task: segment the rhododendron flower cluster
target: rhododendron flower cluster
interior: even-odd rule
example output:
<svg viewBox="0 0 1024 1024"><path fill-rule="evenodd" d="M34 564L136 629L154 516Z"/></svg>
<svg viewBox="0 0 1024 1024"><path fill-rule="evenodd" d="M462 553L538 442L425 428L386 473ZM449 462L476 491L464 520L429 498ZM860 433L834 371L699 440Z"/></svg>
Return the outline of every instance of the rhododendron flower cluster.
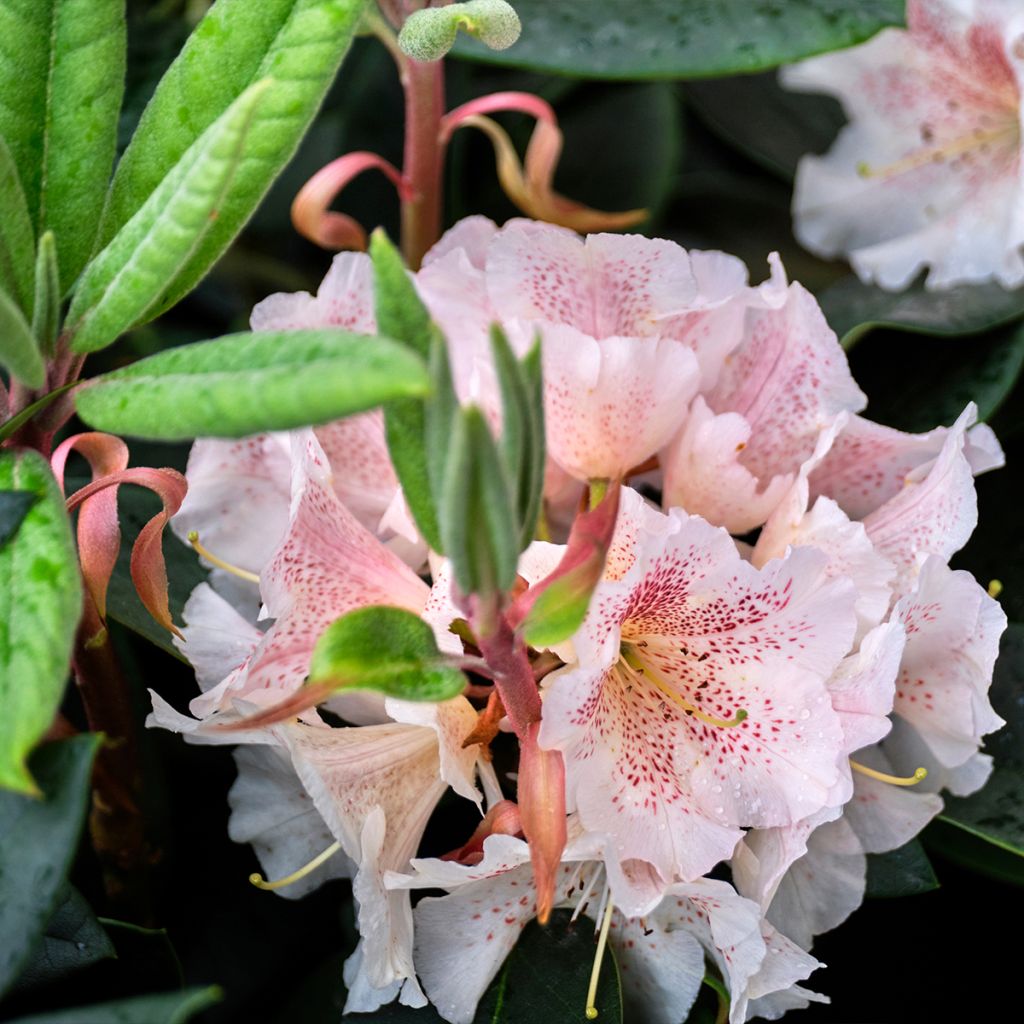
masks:
<svg viewBox="0 0 1024 1024"><path fill-rule="evenodd" d="M361 942L345 967L349 1011L370 1011L396 998L464 1024L537 907L566 907L589 919L618 955L625 997L639 1020L676 1024L689 1012L708 969L729 989L731 1022L778 1015L821 997L801 985L819 965L809 951L815 935L839 925L864 897L865 855L901 847L940 810L942 794L974 791L990 771L980 740L1001 725L986 697L1005 615L977 581L947 564L977 526L974 475L1002 465L999 443L969 405L953 425L906 435L863 417L866 401L817 302L772 256L768 281L752 286L739 259L637 236L589 235L531 221L466 219L442 237L412 280L444 338L458 401L479 406L498 435L506 424L490 329L496 323L520 356L540 338L548 463L537 539L520 555L515 601L557 579L588 512L615 493L618 514L603 541L585 615L572 637L527 649L531 683L540 697L539 727L523 733L495 689L505 667L494 665L447 559L428 549L399 484L380 411L287 434L196 442L188 466L189 493L172 524L214 567L187 604L181 645L202 689L184 716L155 694L150 724L181 732L192 742L237 744L238 780L230 793L232 838L250 844L280 896L302 896L330 877L352 878ZM343 689L316 706L288 703L303 687L319 635L343 614L380 604L408 610L430 625L439 651L469 672L465 694L436 704ZM370 257L341 253L316 294L271 295L252 312L254 330L339 325L371 336L376 329ZM491 753L512 728L523 746L522 791L530 741L549 760L529 785L546 798L546 825L530 833L535 807ZM418 857L426 823L450 787L480 823L448 837L445 857ZM548 877L537 873L539 844L555 853ZM869 151L871 161L906 157Z"/></svg>

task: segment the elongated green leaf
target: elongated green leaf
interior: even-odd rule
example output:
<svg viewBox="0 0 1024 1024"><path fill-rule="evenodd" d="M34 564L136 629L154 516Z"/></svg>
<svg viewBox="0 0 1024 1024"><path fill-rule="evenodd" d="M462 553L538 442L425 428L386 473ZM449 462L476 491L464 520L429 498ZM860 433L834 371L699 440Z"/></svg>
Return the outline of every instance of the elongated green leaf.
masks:
<svg viewBox="0 0 1024 1024"><path fill-rule="evenodd" d="M486 595L507 591L514 581L519 550L519 533L514 519L511 490L504 464L483 413L477 407L465 407L455 421L440 504L440 525L444 550L451 560L456 580L465 594Z"/></svg>
<svg viewBox="0 0 1024 1024"><path fill-rule="evenodd" d="M93 249L114 160L117 123L124 86L126 51L124 0L4 0L0 5L0 72L0 134L8 141L24 188L32 220L39 233L52 228L58 241L62 280L69 284L77 277Z"/></svg>
<svg viewBox="0 0 1024 1024"><path fill-rule="evenodd" d="M0 705L5 710L0 717L0 786L32 793L35 787L24 760L49 726L62 697L69 666L72 643L81 607L81 584L78 563L63 500L47 463L33 451L0 451L0 490L24 491L36 497L13 540L0 549Z"/></svg>
<svg viewBox="0 0 1024 1024"><path fill-rule="evenodd" d="M942 820L1024 858L1024 755L1024 625L1012 623L1004 635L992 685L992 702L995 709L1008 723L1003 729L986 738L985 749L994 758L994 770L986 785L978 792L966 798L948 797Z"/></svg>
<svg viewBox="0 0 1024 1024"><path fill-rule="evenodd" d="M31 316L33 291L32 272L35 245L33 228L24 193L13 157L4 139L0 135L0 290L16 298L26 316Z"/></svg>
<svg viewBox="0 0 1024 1024"><path fill-rule="evenodd" d="M385 426L389 452L409 507L423 536L435 551L443 550L436 509L436 495L431 491L430 472L425 446L427 429L426 411L421 401L392 402L385 410ZM427 360L430 356L435 328L409 277L400 255L383 231L377 229L371 238L370 251L374 269L375 304L377 327L382 334L396 339Z"/></svg>
<svg viewBox="0 0 1024 1024"><path fill-rule="evenodd" d="M461 671L453 667L439 650L430 626L414 614L403 609L384 606L372 606L350 612L335 621L321 635L314 649L310 666L309 683L335 685L340 689L367 689L405 700L437 702L453 698L463 692L466 681Z"/></svg>
<svg viewBox="0 0 1024 1024"><path fill-rule="evenodd" d="M866 896L874 898L893 898L920 894L938 889L939 883L924 848L918 840L914 839L898 849L884 854L869 856L867 860L867 873Z"/></svg>
<svg viewBox="0 0 1024 1024"><path fill-rule="evenodd" d="M42 411L54 401L69 390L74 387L76 382L73 382L49 392L23 409L16 415L0 424L0 442L4 441L11 437L23 426L37 414Z"/></svg>
<svg viewBox="0 0 1024 1024"><path fill-rule="evenodd" d="M273 81L264 80L251 86L200 138L105 249L90 263L75 293L67 322L74 335L72 346L78 352L90 352L114 341L120 333L141 320L162 299L168 282L186 265L218 218L241 164L250 150L247 141L258 103L273 90Z"/></svg>
<svg viewBox="0 0 1024 1024"><path fill-rule="evenodd" d="M18 977L17 988L21 989L53 983L80 969L102 960L116 956L113 944L82 895L66 882L57 900L57 906L37 946L33 949L27 965Z"/></svg>
<svg viewBox="0 0 1024 1024"><path fill-rule="evenodd" d="M173 282L169 283L161 308L170 306L193 288L244 225L275 178L288 162L313 118L348 49L368 0L221 0L217 0L160 83L117 170L104 227L103 241L111 239L132 217L191 146L251 85L270 75L279 85L257 112L251 131L251 144L215 224Z"/></svg>
<svg viewBox="0 0 1024 1024"><path fill-rule="evenodd" d="M28 512L37 499L37 495L27 491L14 491L2 490L0 494L0 549L15 535Z"/></svg>
<svg viewBox="0 0 1024 1024"><path fill-rule="evenodd" d="M53 1011L13 1020L8 1024L183 1024L205 1009L221 1000L221 990L215 987L196 988L156 995L149 995L100 1004Z"/></svg>
<svg viewBox="0 0 1024 1024"><path fill-rule="evenodd" d="M970 401L977 403L980 419L988 421L1007 401L1024 371L1024 324L1012 324L971 340L902 335L886 330L869 335L851 354L851 363L858 381L870 397L869 414L872 419L900 429L917 432L952 423Z"/></svg>
<svg viewBox="0 0 1024 1024"><path fill-rule="evenodd" d="M942 291L927 291L920 281L901 292L890 292L861 282L852 274L821 292L817 297L830 325L840 338L844 347L849 349L869 331L881 327L935 336L973 335L1024 318L1024 287L1009 291L994 283L958 286Z"/></svg>
<svg viewBox="0 0 1024 1024"><path fill-rule="evenodd" d="M90 381L75 397L80 416L97 429L163 440L175 440L203 436L239 437L265 430L280 430L321 423L366 410L397 398L426 395L430 385L425 366L416 356L395 342L329 329L288 332L243 333L171 349Z"/></svg>
<svg viewBox="0 0 1024 1024"><path fill-rule="evenodd" d="M629 4L614 0L518 0L514 5L523 24L520 40L506 51L496 52L476 41L460 38L452 53L497 64L590 77L635 79L707 77L764 70L822 52L846 47L867 39L885 26L903 24L904 0L768 0L757 3L746 0L646 0Z"/></svg>
<svg viewBox="0 0 1024 1024"><path fill-rule="evenodd" d="M45 366L33 333L18 305L6 292L0 290L0 364L32 388L41 388L45 379Z"/></svg>
<svg viewBox="0 0 1024 1024"><path fill-rule="evenodd" d="M0 920L0 995L11 985L27 961L55 911L85 816L92 762L99 737L88 735L45 745L32 757L31 767L40 787L42 798L0 791L0 877L3 881L4 907Z"/></svg>
<svg viewBox="0 0 1024 1024"><path fill-rule="evenodd" d="M40 239L36 262L32 330L41 351L51 354L57 337L60 321L61 295L56 245L53 233L47 230Z"/></svg>

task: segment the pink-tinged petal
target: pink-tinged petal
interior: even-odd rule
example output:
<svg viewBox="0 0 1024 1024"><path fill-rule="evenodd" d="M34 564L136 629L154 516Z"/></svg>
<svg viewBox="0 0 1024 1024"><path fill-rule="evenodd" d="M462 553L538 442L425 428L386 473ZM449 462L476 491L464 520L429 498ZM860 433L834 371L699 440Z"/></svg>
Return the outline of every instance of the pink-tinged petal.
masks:
<svg viewBox="0 0 1024 1024"><path fill-rule="evenodd" d="M180 713L154 691L149 689L153 709L144 722L147 728L161 728L183 735L187 742L204 745L247 744L278 744L278 740L266 729L224 731L221 726L229 724L236 724L259 707L256 703L241 702L241 710L233 707L219 713L210 720L191 718Z"/></svg>
<svg viewBox="0 0 1024 1024"><path fill-rule="evenodd" d="M903 624L907 634L907 643L897 683L894 711L913 726L942 765L954 769L978 752L982 736L1004 725L989 703L988 692L1000 637L1006 626L1006 617L998 603L988 596L967 571L951 571L940 558L931 557L923 564L915 591L897 604L893 615Z"/></svg>
<svg viewBox="0 0 1024 1024"><path fill-rule="evenodd" d="M895 564L898 570L897 593L905 593L910 587L920 564L927 555L938 555L945 562L967 542L977 522L977 503L971 467L964 453L966 428L974 419L975 409L972 403L945 437L941 451L932 462L923 464L910 472L901 491L863 520L869 538L878 552Z"/></svg>
<svg viewBox="0 0 1024 1024"><path fill-rule="evenodd" d="M569 230L518 219L503 227L490 245L487 261L487 283L492 302L502 319L520 318L549 325L562 324L596 339L618 336L646 336L656 333L658 318L689 306L697 295L696 283L687 253L675 243L633 235L590 234L585 241Z"/></svg>
<svg viewBox="0 0 1024 1024"><path fill-rule="evenodd" d="M479 751L476 745L463 748L463 742L477 724L476 712L466 699L460 696L442 703L411 702L389 699L385 702L388 713L395 721L433 729L437 737L441 778L459 794L481 806L481 796L475 785L475 766Z"/></svg>
<svg viewBox="0 0 1024 1024"><path fill-rule="evenodd" d="M907 787L895 786L857 773L854 780L855 788L854 799L844 808L844 816L856 834L865 852L873 854L885 853L900 848L921 832L924 828L943 808L942 798L933 793L920 791L919 787ZM858 754L858 759L880 771L892 772L893 766L878 750Z"/></svg>
<svg viewBox="0 0 1024 1024"><path fill-rule="evenodd" d="M548 452L560 466L577 479L619 479L665 446L678 429L698 385L699 371L693 351L668 338L608 336L599 341L567 325L549 324L542 329ZM511 333L521 335L530 328L518 323Z"/></svg>
<svg viewBox="0 0 1024 1024"><path fill-rule="evenodd" d="M259 572L266 565L287 529L291 470L288 442L284 435L260 435L236 441L201 439L196 441L190 452L186 476L189 486L187 496L170 526L182 541L194 530L204 546L224 561L250 572Z"/></svg>
<svg viewBox="0 0 1024 1024"><path fill-rule="evenodd" d="M251 329L258 331L281 331L308 328L332 326L371 335L376 329L373 301L372 266L369 257L364 253L344 252L336 256L315 297L303 292L290 294L277 292L255 306L251 315Z"/></svg>
<svg viewBox="0 0 1024 1024"><path fill-rule="evenodd" d="M457 250L462 250L471 266L478 270L483 271L486 265L487 251L492 240L499 230L496 224L488 218L478 215L465 217L443 234L437 243L424 256L422 264L424 268Z"/></svg>
<svg viewBox="0 0 1024 1024"><path fill-rule="evenodd" d="M829 1003L828 997L806 989L797 984L823 965L766 922L762 922L762 935L768 951L757 974L751 979L748 991L749 1002L746 1008L746 1019L761 1018L777 1020L790 1010L807 1008L810 1002ZM743 1020L736 1015L736 1021Z"/></svg>
<svg viewBox="0 0 1024 1024"><path fill-rule="evenodd" d="M234 752L238 775L228 794L231 815L228 822L228 834L235 843L251 843L267 880L274 880L287 876L332 845L334 838L299 781L286 752L271 746L240 746ZM299 899L334 878L352 878L356 865L340 851L311 873L292 884L275 891L286 899Z"/></svg>
<svg viewBox="0 0 1024 1024"><path fill-rule="evenodd" d="M1020 59L1012 47L1024 24L1018 19L960 11L952 30L948 5L916 3L909 6L911 31L887 30L860 47L815 58L785 72L783 81L794 89L830 92L842 101L850 122L826 157L806 157L798 171L795 204L796 233L805 246L822 255L848 254L861 277L893 289L906 286L922 266L931 265L930 288L995 276L1009 288L1024 280L1024 263L1017 250L1022 240L1019 139Z"/></svg>
<svg viewBox="0 0 1024 1024"><path fill-rule="evenodd" d="M858 416L852 416L821 463L810 476L811 494L832 497L853 520L863 519L901 491L913 472L930 463L939 455L951 429L940 427L923 434L909 434L877 424ZM967 431L964 453L974 475L1003 466L1005 459L996 437L987 425L978 424Z"/></svg>
<svg viewBox="0 0 1024 1024"><path fill-rule="evenodd" d="M866 878L866 862L865 853L857 836L843 816L817 827L807 839L807 852L793 863L780 882L768 911L768 917L774 925L803 949L809 949L815 936L831 930L843 922L863 901Z"/></svg>
<svg viewBox="0 0 1024 1024"><path fill-rule="evenodd" d="M840 412L861 410L867 401L851 376L846 358L814 297L798 284L790 285L786 304L777 309L752 310L748 318L747 336L741 348L727 360L716 388L706 398L714 412L739 412L751 426L751 437L741 456L742 463L763 482L779 474L795 472L814 451L820 432L831 424Z"/></svg>
<svg viewBox="0 0 1024 1024"><path fill-rule="evenodd" d="M202 583L194 589L183 609L184 626L181 639L175 638L175 645L193 667L200 689L206 692L242 668L264 635L207 583Z"/></svg>
<svg viewBox="0 0 1024 1024"><path fill-rule="evenodd" d="M702 516L713 524L723 526L733 533L743 534L764 523L792 486L793 474L772 477L763 488L760 481L740 460L751 439L751 426L740 414L729 412L717 415L709 408L703 396L699 394L693 403L683 428L661 456L664 473L663 501L666 507L678 507Z"/></svg>
<svg viewBox="0 0 1024 1024"><path fill-rule="evenodd" d="M876 743L890 732L891 725L888 716L892 710L895 694L895 685L906 643L905 633L900 622L887 622L875 628L864 637L857 653L845 658L829 681L829 689L833 706L839 715L844 735L844 752L851 754L870 744Z"/></svg>

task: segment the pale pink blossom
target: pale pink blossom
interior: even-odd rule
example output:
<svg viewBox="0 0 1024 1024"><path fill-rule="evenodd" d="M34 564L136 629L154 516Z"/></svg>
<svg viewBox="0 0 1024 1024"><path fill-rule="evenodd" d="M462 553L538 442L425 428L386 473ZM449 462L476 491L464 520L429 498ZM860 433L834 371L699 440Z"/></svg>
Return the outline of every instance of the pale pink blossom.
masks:
<svg viewBox="0 0 1024 1024"><path fill-rule="evenodd" d="M796 235L810 250L827 257L847 255L860 278L894 290L906 287L923 267L929 267L928 288L946 288L956 283L994 278L1008 288L1024 283L1024 183L1021 164L1021 86L1024 79L1024 12L1015 0L907 0L907 30L889 28L859 47L819 56L783 71L783 83L794 89L828 93L840 99L850 122L825 157L805 156L798 170L794 209Z"/></svg>

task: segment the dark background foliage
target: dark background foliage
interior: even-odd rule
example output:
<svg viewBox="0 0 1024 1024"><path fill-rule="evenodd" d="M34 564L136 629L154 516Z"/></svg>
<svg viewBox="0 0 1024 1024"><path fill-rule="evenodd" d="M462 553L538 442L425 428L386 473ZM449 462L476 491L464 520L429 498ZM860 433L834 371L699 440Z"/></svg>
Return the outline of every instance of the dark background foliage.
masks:
<svg viewBox="0 0 1024 1024"><path fill-rule="evenodd" d="M162 731L146 731L144 741L153 863L150 905L135 908L137 925L104 922L109 942L89 931L73 895L64 894L50 930L49 960L86 964L58 985L44 972L26 977L0 1007L0 1019L194 985L220 985L224 1000L193 1019L210 1022L337 1022L343 1000L339 967L356 939L348 883L336 882L298 902L254 890L246 878L258 866L251 851L228 841L226 794L235 773L229 749L190 746ZM792 174L800 152L827 146L843 118L834 103L781 93L771 73L712 81L594 81L451 60L447 78L451 105L495 89L534 90L556 106L567 138L557 184L562 193L604 209L650 208L651 218L639 230L690 246L731 251L747 261L754 279L765 276L768 252L779 251L791 276L820 294L839 333L863 321L863 297L843 264L825 264L802 251L792 237L789 210ZM940 886L899 899L870 898L848 923L820 940L815 952L829 967L810 983L834 1001L802 1013L805 1024L1003 1018L1011 1004L1017 945L1003 940L1024 912L1024 860L941 820L922 836ZM1016 381L1024 361L1024 298L958 296L935 322L977 332L946 337L881 327L866 334L851 352L854 373L871 400L869 416L896 427L919 430L952 421L968 397L975 397L1006 446L1009 468L979 480L981 529L954 564L1006 584L1002 600L1011 619L1024 620L1024 554L1019 527L1024 461L1024 407ZM273 291L315 290L332 257L297 236L287 217L292 196L313 171L344 151L368 148L400 162L402 101L391 61L375 40L359 40L311 133L249 227L201 287L175 309L96 358L96 371L169 346L245 328L253 304ZM131 1L129 81L121 137L127 140L155 83L191 27L183 0ZM517 213L496 185L492 152L483 137L461 133L449 150L447 222L475 212L503 220ZM118 648L135 683L139 722L145 715L150 687L181 708L196 692L189 668L132 630L115 624ZM367 175L347 189L338 206L364 223L397 232L397 202L383 178ZM962 809L961 818L1020 846L1022 821L1014 775L998 808ZM1023 664L1020 634L1013 632L998 674L996 708L1020 726ZM875 866L871 887L877 892L930 889L927 865L891 863ZM71 882L100 917L111 915L93 858L84 845L71 872ZM589 934L566 935L556 928L549 936L527 933L538 962L555 962L550 943L560 942L589 969ZM507 985L537 991L536 1021L583 1020L583 1001L571 1018L555 1001L544 1016L545 982L512 965ZM110 604L116 617L156 638L160 632L138 607L122 574L114 582ZM469 821L454 803L443 808L425 841L424 853L440 853ZM167 538L177 610L200 573L192 555ZM133 464L185 466L186 446L133 445ZM125 495L126 533L145 518L148 496ZM1020 758L1022 734L1014 731L996 741L997 753ZM882 307L874 320L921 325L921 317ZM361 1020L434 1020L433 1015L387 1011ZM521 147L531 127L524 118L509 117L505 123ZM73 693L64 710L83 725ZM698 1011L713 1020L712 1001Z"/></svg>

